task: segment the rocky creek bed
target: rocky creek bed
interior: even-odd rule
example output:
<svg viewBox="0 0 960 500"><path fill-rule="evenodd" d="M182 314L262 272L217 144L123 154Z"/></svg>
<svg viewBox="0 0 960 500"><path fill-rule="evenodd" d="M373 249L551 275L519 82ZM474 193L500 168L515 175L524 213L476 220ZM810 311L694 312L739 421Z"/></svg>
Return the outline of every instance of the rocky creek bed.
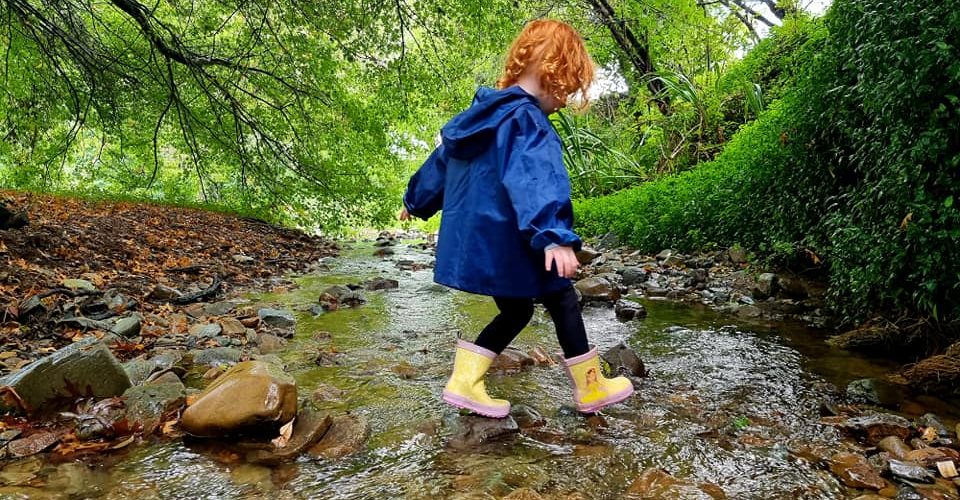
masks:
<svg viewBox="0 0 960 500"><path fill-rule="evenodd" d="M437 398L448 373L456 333L472 338L496 310L489 300L432 285L432 243L418 235L383 234L375 241L335 244L276 230L255 221L217 220L227 228L214 245L200 233L191 252L189 239L162 240L163 222L137 237L158 242L148 258L120 228L105 236L129 244L87 243L47 213L19 233L1 232L5 307L2 394L7 414L0 422L0 496L14 498L364 498L378 497L438 498L956 498L957 410L951 403L915 394L885 375L897 366L829 347L820 288L791 276L751 272L738 249L692 256L669 251L647 256L602 240L580 256L585 264L578 282L589 332L611 369L634 377L637 396L596 416L574 413L550 322L541 310L511 349L500 356L488 384L492 393L515 403L511 418L494 420L459 414ZM138 213L141 207L121 206L113 210L133 223L146 214L176 223L177 214ZM285 253L264 243L289 237ZM244 236L262 254L243 249ZM126 262L109 252L130 253Z"/></svg>

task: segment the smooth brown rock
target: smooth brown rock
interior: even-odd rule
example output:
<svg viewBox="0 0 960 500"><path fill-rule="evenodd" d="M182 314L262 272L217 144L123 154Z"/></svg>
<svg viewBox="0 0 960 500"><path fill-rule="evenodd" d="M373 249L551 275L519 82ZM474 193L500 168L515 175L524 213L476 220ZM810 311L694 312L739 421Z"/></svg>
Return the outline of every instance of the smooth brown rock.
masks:
<svg viewBox="0 0 960 500"><path fill-rule="evenodd" d="M258 450L248 453L246 458L249 462L263 464L273 464L297 458L303 451L318 441L328 433L333 422L329 414L322 414L307 407L299 412L294 423L292 433L289 439L283 447L275 447L270 450Z"/></svg>
<svg viewBox="0 0 960 500"><path fill-rule="evenodd" d="M184 431L195 436L208 437L254 432L273 434L283 424L290 421L297 413L297 390L293 378L277 366L260 361L245 361L234 366L208 386L183 413L181 427Z"/></svg>
<svg viewBox="0 0 960 500"><path fill-rule="evenodd" d="M503 497L502 500L542 500L543 498L539 493L532 489L528 488L520 488L513 491L509 494Z"/></svg>
<svg viewBox="0 0 960 500"><path fill-rule="evenodd" d="M907 458L907 454L912 451L911 449L903 440L896 436L887 436L878 443L878 447L882 450L889 452L893 457L902 460L912 460Z"/></svg>
<svg viewBox="0 0 960 500"><path fill-rule="evenodd" d="M357 452L363 447L370 435L370 427L366 420L356 415L347 414L334 417L330 427L320 440L309 449L308 453L313 456L329 459L339 458Z"/></svg>
<svg viewBox="0 0 960 500"><path fill-rule="evenodd" d="M878 490L885 487L886 483L880 475L862 456L850 453L839 453L830 458L829 466L832 473L838 477L845 485L855 488L865 488Z"/></svg>
<svg viewBox="0 0 960 500"><path fill-rule="evenodd" d="M513 348L507 348L497 356L489 369L491 373L517 373L523 370L525 367L535 365L534 359L521 351Z"/></svg>
<svg viewBox="0 0 960 500"><path fill-rule="evenodd" d="M645 499L690 498L696 498L703 495L702 491L684 481L674 477L662 469L656 468L651 468L644 471L630 486L626 492L626 498Z"/></svg>

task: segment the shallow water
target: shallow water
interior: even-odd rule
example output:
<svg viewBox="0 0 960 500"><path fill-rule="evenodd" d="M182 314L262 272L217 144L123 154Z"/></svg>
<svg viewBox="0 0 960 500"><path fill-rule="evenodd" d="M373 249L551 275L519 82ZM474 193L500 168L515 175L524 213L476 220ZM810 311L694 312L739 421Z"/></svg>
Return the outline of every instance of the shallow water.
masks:
<svg viewBox="0 0 960 500"><path fill-rule="evenodd" d="M487 384L491 394L537 409L549 422L543 430L477 449L457 450L448 446L450 424L458 414L438 399L450 367L457 332L472 340L496 311L490 299L452 291L432 284L432 270L400 271L396 260L431 261L429 254L400 244L394 257L374 259L370 244L358 244L330 263L331 271L297 280L300 288L255 299L300 311L296 335L282 355L297 380L302 399L323 383L347 391L342 403L332 407L364 416L373 428L365 451L339 461L304 459L275 468L225 462L207 452L180 442L139 445L104 462L52 464L30 459L21 462L22 476L1 477L0 482L24 484L0 488L1 498L495 498L527 486L548 497L576 493L585 498L620 498L640 471L658 466L691 484L714 483L730 498L852 498L858 494L839 485L829 473L789 452L808 445L832 447L838 443L834 430L818 423L820 403L830 384L842 387L851 380L886 373L891 366L828 348L820 333L785 324L738 324L707 309L660 301L643 301L650 315L643 321L617 322L611 309L589 308L584 312L590 338L602 350L624 341L642 357L652 375L638 386L635 397L604 412L606 426L600 427L571 411L569 386L561 367L534 367L519 374L489 377ZM325 287L338 283L357 283L379 276L400 280L400 289L367 293L367 305L312 317L308 310ZM539 345L549 352L559 351L550 321L539 308L532 323L513 345L525 351ZM335 352L335 364L318 367L314 361L320 351ZM393 369L404 362L414 368L413 378L401 378Z"/></svg>

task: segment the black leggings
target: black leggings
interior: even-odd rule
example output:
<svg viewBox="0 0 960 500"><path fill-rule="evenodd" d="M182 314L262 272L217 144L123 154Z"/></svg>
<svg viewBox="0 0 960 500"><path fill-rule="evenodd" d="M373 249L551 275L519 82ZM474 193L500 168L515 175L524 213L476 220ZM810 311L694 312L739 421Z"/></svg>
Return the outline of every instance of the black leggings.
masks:
<svg viewBox="0 0 960 500"><path fill-rule="evenodd" d="M558 340L566 358L570 358L586 353L589 349L586 333L575 290L572 286L562 291L542 296L541 300L554 322ZM494 297L495 302L501 312L483 329L474 344L499 354L508 346L531 319L534 309L534 298L516 298Z"/></svg>

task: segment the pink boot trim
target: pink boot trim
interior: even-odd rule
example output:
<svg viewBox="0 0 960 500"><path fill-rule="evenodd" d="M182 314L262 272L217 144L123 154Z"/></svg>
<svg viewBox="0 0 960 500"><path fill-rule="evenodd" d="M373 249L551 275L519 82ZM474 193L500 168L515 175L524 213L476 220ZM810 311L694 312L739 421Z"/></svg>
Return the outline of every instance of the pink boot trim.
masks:
<svg viewBox="0 0 960 500"><path fill-rule="evenodd" d="M496 418L505 418L509 413L509 404L506 408L486 405L478 403L469 399L444 390L442 397L443 401L457 407L466 409L487 417Z"/></svg>

